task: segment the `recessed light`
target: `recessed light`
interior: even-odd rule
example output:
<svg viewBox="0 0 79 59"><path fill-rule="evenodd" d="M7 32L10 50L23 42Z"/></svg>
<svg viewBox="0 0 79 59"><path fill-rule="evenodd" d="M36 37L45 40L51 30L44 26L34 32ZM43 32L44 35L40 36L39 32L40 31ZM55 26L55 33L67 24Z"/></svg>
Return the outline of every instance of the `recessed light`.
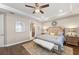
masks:
<svg viewBox="0 0 79 59"><path fill-rule="evenodd" d="M62 8L61 10L60 8L59 12L63 12Z"/></svg>

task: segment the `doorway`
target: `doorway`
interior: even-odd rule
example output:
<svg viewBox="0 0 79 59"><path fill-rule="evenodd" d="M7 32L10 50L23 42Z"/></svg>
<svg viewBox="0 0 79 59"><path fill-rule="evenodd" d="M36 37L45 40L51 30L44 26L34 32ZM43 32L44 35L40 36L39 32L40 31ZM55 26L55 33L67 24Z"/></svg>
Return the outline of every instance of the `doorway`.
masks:
<svg viewBox="0 0 79 59"><path fill-rule="evenodd" d="M32 37L35 37L35 27L33 22L32 25Z"/></svg>
<svg viewBox="0 0 79 59"><path fill-rule="evenodd" d="M31 23L31 26L32 38L36 37L35 36L35 28L34 23Z"/></svg>

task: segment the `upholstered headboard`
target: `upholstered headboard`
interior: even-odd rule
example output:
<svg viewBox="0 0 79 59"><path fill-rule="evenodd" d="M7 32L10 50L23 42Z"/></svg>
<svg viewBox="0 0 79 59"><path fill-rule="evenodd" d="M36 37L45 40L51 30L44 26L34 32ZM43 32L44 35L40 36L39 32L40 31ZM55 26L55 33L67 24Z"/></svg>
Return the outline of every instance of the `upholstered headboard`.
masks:
<svg viewBox="0 0 79 59"><path fill-rule="evenodd" d="M55 27L49 27L47 30L47 32L50 33L48 34L53 33L57 35L60 33L64 33L64 28L60 27L61 26L57 26Z"/></svg>

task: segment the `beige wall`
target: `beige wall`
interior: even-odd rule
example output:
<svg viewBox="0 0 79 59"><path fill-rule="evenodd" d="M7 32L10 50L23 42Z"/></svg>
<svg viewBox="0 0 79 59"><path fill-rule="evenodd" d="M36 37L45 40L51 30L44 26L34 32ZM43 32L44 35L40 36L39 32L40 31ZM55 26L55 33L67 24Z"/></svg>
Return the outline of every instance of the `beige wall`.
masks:
<svg viewBox="0 0 79 59"><path fill-rule="evenodd" d="M66 28L77 28L77 32L79 37L79 15L75 15L77 16L68 17L61 19L57 19L57 24L58 22L57 26L60 26ZM48 27L52 26L51 23L52 21L48 22L43 23L43 29L44 27Z"/></svg>
<svg viewBox="0 0 79 59"><path fill-rule="evenodd" d="M0 14L0 47L4 47L4 14Z"/></svg>
<svg viewBox="0 0 79 59"><path fill-rule="evenodd" d="M4 34L4 14L0 14L0 34Z"/></svg>
<svg viewBox="0 0 79 59"><path fill-rule="evenodd" d="M64 19L58 20L58 25L68 28L74 28L79 27L79 15L71 17L69 17Z"/></svg>
<svg viewBox="0 0 79 59"><path fill-rule="evenodd" d="M57 20L57 22L58 24L56 25L61 26L66 28L73 27L71 28L78 27L79 27L79 15L76 16L70 17L69 17ZM51 26L52 26L51 23L53 21L48 22L44 23L44 25Z"/></svg>
<svg viewBox="0 0 79 59"><path fill-rule="evenodd" d="M30 22L29 18L21 16L18 16L22 18L20 20L25 23L25 30L27 31L23 32L19 33L20 32L15 32L15 28L16 20L17 20L16 15L11 14L7 14L5 17L5 24L6 22L5 27L6 25L5 33L6 37L5 35L6 42L5 42L7 46L15 44L22 42L24 42L30 40L30 35L29 37L30 33L29 34L30 31Z"/></svg>

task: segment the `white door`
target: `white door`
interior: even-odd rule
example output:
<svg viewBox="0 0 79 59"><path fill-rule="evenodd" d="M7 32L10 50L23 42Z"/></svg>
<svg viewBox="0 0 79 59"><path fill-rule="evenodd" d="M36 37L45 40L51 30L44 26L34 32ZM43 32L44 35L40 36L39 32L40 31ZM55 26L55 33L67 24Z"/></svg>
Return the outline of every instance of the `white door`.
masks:
<svg viewBox="0 0 79 59"><path fill-rule="evenodd" d="M0 47L4 47L4 15L2 14L0 14Z"/></svg>

